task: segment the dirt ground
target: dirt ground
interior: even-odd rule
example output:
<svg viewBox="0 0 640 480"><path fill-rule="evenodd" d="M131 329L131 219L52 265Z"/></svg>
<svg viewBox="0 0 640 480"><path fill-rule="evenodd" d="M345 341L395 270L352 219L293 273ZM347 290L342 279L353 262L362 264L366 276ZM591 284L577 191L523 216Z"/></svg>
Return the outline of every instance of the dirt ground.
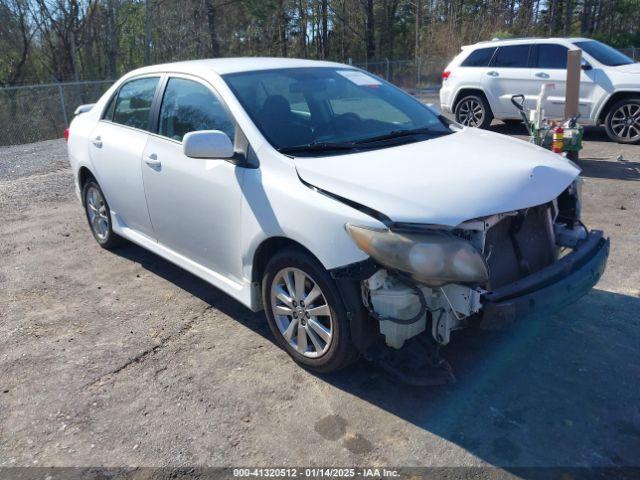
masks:
<svg viewBox="0 0 640 480"><path fill-rule="evenodd" d="M132 244L112 254L97 247L74 195L63 139L0 149L0 466L353 465L499 466L507 470L519 466L640 466L640 225L640 147L610 144L601 130L589 128L582 163L584 170L584 223L606 231L613 243L607 272L590 295L556 315L537 322L525 322L503 335L458 333L443 353L457 373L457 384L434 388L412 388L400 384L364 360L340 374L320 376L305 372L274 345L262 314L254 314L206 283ZM492 128L505 134L524 133L498 124Z"/></svg>

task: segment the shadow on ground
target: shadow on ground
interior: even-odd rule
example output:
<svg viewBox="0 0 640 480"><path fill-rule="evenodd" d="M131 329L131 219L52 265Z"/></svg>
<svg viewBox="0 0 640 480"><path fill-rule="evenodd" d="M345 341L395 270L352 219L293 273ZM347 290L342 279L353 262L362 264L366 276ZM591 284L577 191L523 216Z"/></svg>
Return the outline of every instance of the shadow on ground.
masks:
<svg viewBox="0 0 640 480"><path fill-rule="evenodd" d="M471 330L458 332L443 354L451 364L458 378L458 383L442 387L422 388L405 386L381 371L379 367L363 361L337 374L318 376L324 381L463 448L489 464L497 466L640 466L640 360L638 337L640 298L595 289L585 298L554 316L533 322L523 322L507 333L491 334ZM142 248L131 245L116 252L171 282L272 341L263 313L256 314L203 281ZM339 424L345 420L338 417L334 420Z"/></svg>
<svg viewBox="0 0 640 480"><path fill-rule="evenodd" d="M585 177L596 178L631 181L636 181L640 180L640 163L627 161L615 161L597 160L585 158L578 161L579 165L582 169L581 175Z"/></svg>

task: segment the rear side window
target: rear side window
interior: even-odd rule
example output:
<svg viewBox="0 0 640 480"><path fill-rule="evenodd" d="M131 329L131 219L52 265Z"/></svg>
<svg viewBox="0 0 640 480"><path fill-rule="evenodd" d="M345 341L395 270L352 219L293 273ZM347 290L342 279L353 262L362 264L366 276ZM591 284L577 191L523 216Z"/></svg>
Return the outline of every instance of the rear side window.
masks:
<svg viewBox="0 0 640 480"><path fill-rule="evenodd" d="M233 142L235 130L234 123L218 98L209 88L202 84L194 81L178 78L172 78L168 81L160 111L159 128L159 134L174 140L182 141L184 135L192 131L207 130L220 130L227 134Z"/></svg>
<svg viewBox="0 0 640 480"><path fill-rule="evenodd" d="M475 50L462 62L461 66L466 67L484 67L488 66L495 51L496 51L496 47L492 47L490 48L483 48Z"/></svg>
<svg viewBox="0 0 640 480"><path fill-rule="evenodd" d="M555 44L539 44L537 47L537 57L534 63L534 67L545 69L566 69L567 63L567 56L568 48L564 46Z"/></svg>
<svg viewBox="0 0 640 480"><path fill-rule="evenodd" d="M138 79L128 82L121 87L116 100L112 121L116 123L144 130L149 130L149 114L151 106L159 80L159 77L148 77L146 78Z"/></svg>
<svg viewBox="0 0 640 480"><path fill-rule="evenodd" d="M510 68L528 68L529 45L514 45L510 46L499 47L494 64L495 67Z"/></svg>

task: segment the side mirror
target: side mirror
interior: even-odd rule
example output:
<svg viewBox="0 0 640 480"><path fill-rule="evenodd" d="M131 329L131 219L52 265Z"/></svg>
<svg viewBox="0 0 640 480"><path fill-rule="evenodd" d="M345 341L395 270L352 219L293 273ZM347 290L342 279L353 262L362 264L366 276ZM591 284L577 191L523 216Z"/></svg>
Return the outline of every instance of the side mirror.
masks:
<svg viewBox="0 0 640 480"><path fill-rule="evenodd" d="M74 112L74 115L77 115L88 112L92 109L95 104L91 103L93 104L85 104L78 106Z"/></svg>
<svg viewBox="0 0 640 480"><path fill-rule="evenodd" d="M233 157L234 153L233 145L228 135L222 131L216 130L201 130L187 133L182 140L184 154L188 157L195 158L216 159L224 159Z"/></svg>
<svg viewBox="0 0 640 480"><path fill-rule="evenodd" d="M581 66L582 70L587 71L592 70L593 67L585 60L583 58L581 61Z"/></svg>

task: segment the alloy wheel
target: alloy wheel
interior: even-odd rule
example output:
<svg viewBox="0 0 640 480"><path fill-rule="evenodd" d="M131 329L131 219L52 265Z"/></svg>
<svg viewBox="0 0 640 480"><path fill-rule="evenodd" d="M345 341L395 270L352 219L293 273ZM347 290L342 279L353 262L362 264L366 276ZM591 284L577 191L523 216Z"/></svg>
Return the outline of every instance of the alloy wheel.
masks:
<svg viewBox="0 0 640 480"><path fill-rule="evenodd" d="M271 286L271 302L273 317L280 333L289 344L293 348L300 354L309 358L316 358L321 356L329 350L333 337L333 328L334 324L330 308L320 287L310 276L300 269L289 267L281 270L276 274Z"/></svg>
<svg viewBox="0 0 640 480"><path fill-rule="evenodd" d="M613 113L610 120L610 128L617 137L627 142L634 142L640 139L640 105L635 103L622 104L617 110L616 109Z"/></svg>
<svg viewBox="0 0 640 480"><path fill-rule="evenodd" d="M100 191L95 186L91 186L87 189L86 198L86 208L90 225L95 235L102 241L106 239L109 233L109 214L107 210L106 203Z"/></svg>
<svg viewBox="0 0 640 480"><path fill-rule="evenodd" d="M470 98L462 101L457 110L457 121L466 126L477 127L482 124L485 115L483 106L477 100Z"/></svg>

